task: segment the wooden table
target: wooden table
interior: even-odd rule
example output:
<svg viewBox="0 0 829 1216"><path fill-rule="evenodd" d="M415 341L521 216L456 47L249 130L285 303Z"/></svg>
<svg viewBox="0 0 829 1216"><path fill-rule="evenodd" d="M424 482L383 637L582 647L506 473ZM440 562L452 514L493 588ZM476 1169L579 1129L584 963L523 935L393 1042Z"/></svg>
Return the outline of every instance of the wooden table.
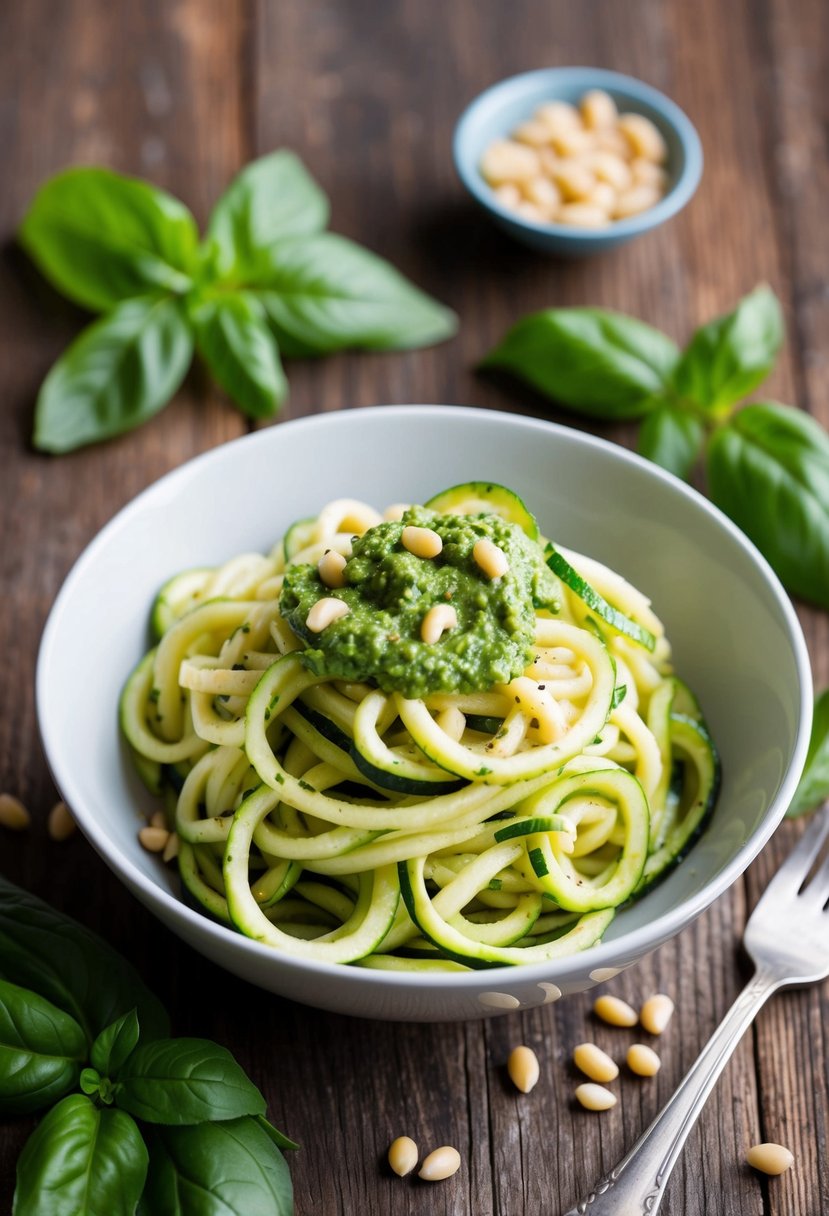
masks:
<svg viewBox="0 0 829 1216"><path fill-rule="evenodd" d="M573 1107L569 1051L585 1036L616 1045L618 1032L590 1024L588 995L528 1013L464 1025L386 1025L342 1018L291 1005L223 974L179 943L131 898L79 836L60 846L48 840L44 819L55 796L38 742L32 685L38 639L52 599L77 554L118 508L167 469L246 430L244 418L196 372L164 415L125 439L57 460L33 454L28 445L35 391L50 363L82 324L82 315L51 292L12 243L15 228L39 182L69 163L99 163L149 177L187 200L201 222L232 175L248 159L284 144L300 154L332 198L334 228L371 246L459 311L460 337L429 351L290 363L291 399L280 420L321 411L412 401L468 403L554 417L573 426L529 391L475 374L473 365L518 314L547 305L600 304L633 313L682 337L764 279L784 302L788 339L767 395L798 403L829 425L829 243L826 238L829 9L821 0L696 0L581 0L452 0L262 0L27 0L0 13L0 212L4 244L0 266L0 486L2 502L0 653L6 655L0 739L0 787L19 794L35 813L30 833L0 838L3 871L99 931L133 959L169 1006L177 1033L212 1036L232 1048L267 1095L273 1120L304 1146L291 1159L298 1216L401 1216L405 1213L556 1216L613 1164L665 1101L736 993L744 976L735 947L748 911L799 830L786 823L747 876L681 937L609 987L633 1000L658 989L674 994L679 1011L662 1045L664 1067L655 1082L624 1086L620 1106L599 1118ZM449 157L451 128L464 103L497 78L540 65L594 63L641 76L672 95L697 123L707 156L704 181L690 208L658 232L599 259L568 264L536 258L498 235L465 199ZM829 1215L829 989L781 995L762 1014L715 1091L671 1181L665 1210L672 1216ZM455 1144L464 1164L453 1180L434 1186L393 1178L382 1163L390 1139L405 1131L425 1146ZM742 1164L746 1147L762 1138L783 1141L795 1151L797 1167L782 1179L762 1180ZM517 1041L536 1048L544 1078L530 1097L518 1096L505 1079L504 1061ZM31 1125L21 1122L0 1129L0 1211L10 1210L14 1162ZM819 687L829 681L829 616L801 610ZM616 428L596 429L623 443L631 438Z"/></svg>

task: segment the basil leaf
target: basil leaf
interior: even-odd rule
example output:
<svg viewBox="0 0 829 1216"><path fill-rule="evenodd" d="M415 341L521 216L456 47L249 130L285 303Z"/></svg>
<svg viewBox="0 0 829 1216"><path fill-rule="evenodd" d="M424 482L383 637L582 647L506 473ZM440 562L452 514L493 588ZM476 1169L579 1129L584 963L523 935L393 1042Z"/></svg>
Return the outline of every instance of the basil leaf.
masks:
<svg viewBox="0 0 829 1216"><path fill-rule="evenodd" d="M278 348L267 324L262 304L250 292L236 292L222 296L202 297L191 303L191 315L195 331L197 347L215 379L245 413L254 418L271 417L287 397L288 385L280 362Z"/></svg>
<svg viewBox="0 0 829 1216"><path fill-rule="evenodd" d="M208 1121L232 1119L242 1115L264 1114L266 1102L227 1049L209 1041L195 1038L164 1039L139 1045L123 1066L116 1090L116 1104L146 1122L176 1125L185 1125Z"/></svg>
<svg viewBox="0 0 829 1216"><path fill-rule="evenodd" d="M749 404L712 435L708 453L708 477L710 497L753 540L791 593L829 609L829 436L817 422L803 411L774 403Z"/></svg>
<svg viewBox="0 0 829 1216"><path fill-rule="evenodd" d="M796 817L812 810L829 798L829 689L826 689L816 700L809 746L803 772L792 803L787 813L791 817Z"/></svg>
<svg viewBox="0 0 829 1216"><path fill-rule="evenodd" d="M754 390L771 371L784 337L783 321L779 302L769 287L761 286L742 300L734 311L718 318L696 331L677 365L674 376L674 387L678 395L691 401L714 415L723 413Z"/></svg>
<svg viewBox="0 0 829 1216"><path fill-rule="evenodd" d="M36 195L19 231L21 243L43 273L65 296L94 311L105 311L128 298L156 291L185 292L191 285L191 275L197 261L198 233L192 214L179 200L147 183L98 168L74 168L51 178Z"/></svg>
<svg viewBox="0 0 829 1216"><path fill-rule="evenodd" d="M496 348L487 355L481 366L508 370L568 408L599 418L612 419L639 418L653 406L652 398L663 395L680 353L675 343L659 331L638 320L600 309L553 309L529 315L515 325Z"/></svg>
<svg viewBox="0 0 829 1216"><path fill-rule="evenodd" d="M263 1129L275 1145L282 1150L299 1150L300 1145L285 1135L280 1131L263 1115L256 1116L256 1121Z"/></svg>
<svg viewBox="0 0 829 1216"><path fill-rule="evenodd" d="M92 1046L91 1053L91 1062L101 1075L108 1077L116 1076L126 1060L135 1048L139 1039L139 1024L136 1011L134 1008L105 1028L98 1036Z"/></svg>
<svg viewBox="0 0 829 1216"><path fill-rule="evenodd" d="M150 1140L150 1164L145 1191L139 1211L144 1216L291 1216L294 1210L291 1179L286 1162L265 1131L252 1118L240 1118L231 1121L207 1123L191 1127L153 1129Z"/></svg>
<svg viewBox="0 0 829 1216"><path fill-rule="evenodd" d="M148 1154L137 1127L132 1119L121 1111L97 1108L87 1096L75 1094L65 1098L45 1116L25 1145L18 1161L13 1216L133 1216L141 1195L147 1171Z"/></svg>
<svg viewBox="0 0 829 1216"><path fill-rule="evenodd" d="M284 335L307 350L320 354L349 347L380 349L402 349L426 345L449 338L457 329L456 315L414 286L386 261L343 237L330 232L280 241L271 246L249 284L257 288L278 338Z"/></svg>
<svg viewBox="0 0 829 1216"><path fill-rule="evenodd" d="M0 876L0 977L37 992L74 1018L81 1026L90 1044L101 1031L125 1011L135 1007L140 1018L144 1037L150 1039L169 1033L168 1017L157 998L147 989L132 966L98 936Z"/></svg>
<svg viewBox="0 0 829 1216"><path fill-rule="evenodd" d="M0 1116L29 1113L50 1104L73 1087L77 1080L87 1047L84 1032L75 1019L35 993L4 980L0 980Z"/></svg>
<svg viewBox="0 0 829 1216"><path fill-rule="evenodd" d="M252 162L241 171L217 204L210 218L207 233L212 276L223 278L232 277L237 283L244 281L257 270L262 256L274 242L285 237L321 231L327 225L329 210L328 199L297 157L289 150L279 150Z"/></svg>
<svg viewBox="0 0 829 1216"><path fill-rule="evenodd" d="M124 433L150 418L167 404L185 376L192 356L192 336L178 303L171 298L143 297L126 301L82 332L52 367L40 390L36 407L34 443L37 448L59 454Z"/></svg>
<svg viewBox="0 0 829 1216"><path fill-rule="evenodd" d="M704 436L704 428L699 420L687 412L667 403L656 407L643 421L638 438L638 449L639 453L682 479L687 480L702 447Z"/></svg>
<svg viewBox="0 0 829 1216"><path fill-rule="evenodd" d="M86 1067L81 1072L79 1080L79 1087L85 1095L92 1096L100 1092L102 1078L99 1072L93 1068Z"/></svg>

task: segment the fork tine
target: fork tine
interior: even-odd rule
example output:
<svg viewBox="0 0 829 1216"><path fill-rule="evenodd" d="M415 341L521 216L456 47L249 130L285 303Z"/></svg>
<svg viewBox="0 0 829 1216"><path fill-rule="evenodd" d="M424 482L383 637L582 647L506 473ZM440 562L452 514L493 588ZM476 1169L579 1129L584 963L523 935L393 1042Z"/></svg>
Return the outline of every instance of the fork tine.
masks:
<svg viewBox="0 0 829 1216"><path fill-rule="evenodd" d="M809 825L798 843L767 886L766 893L774 889L787 888L791 891L797 891L803 883L811 866L829 835L829 803L814 814Z"/></svg>

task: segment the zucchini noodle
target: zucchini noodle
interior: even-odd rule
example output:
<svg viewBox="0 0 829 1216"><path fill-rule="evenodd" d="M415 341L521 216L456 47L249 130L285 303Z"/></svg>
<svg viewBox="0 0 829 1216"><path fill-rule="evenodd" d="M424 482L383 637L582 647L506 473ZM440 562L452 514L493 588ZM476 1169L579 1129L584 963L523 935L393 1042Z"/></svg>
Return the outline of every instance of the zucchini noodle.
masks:
<svg viewBox="0 0 829 1216"><path fill-rule="evenodd" d="M174 576L159 593L151 613L155 647L137 665L122 693L119 719L139 774L164 803L170 829L178 836L178 864L187 899L244 934L297 958L419 972L551 961L598 943L619 906L650 889L687 852L711 813L719 782L718 757L693 694L672 672L665 630L644 595L606 566L545 541L520 498L501 487L474 482L437 496L426 508L471 528L495 515L517 530L553 592L533 608L524 670L488 687L411 693L404 683L326 675L287 620L280 601L287 571L304 566L313 582L317 564L330 550L348 560L354 542L382 524L384 517L361 501L339 500L292 526L268 556L251 554ZM423 648L439 654L443 639ZM398 506L384 518L400 520Z"/></svg>

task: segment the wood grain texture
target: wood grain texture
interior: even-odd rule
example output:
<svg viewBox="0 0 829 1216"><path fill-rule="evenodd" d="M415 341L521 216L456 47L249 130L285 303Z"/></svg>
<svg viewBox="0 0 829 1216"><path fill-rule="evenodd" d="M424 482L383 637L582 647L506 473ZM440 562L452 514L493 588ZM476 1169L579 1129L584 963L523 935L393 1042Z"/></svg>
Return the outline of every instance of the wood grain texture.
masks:
<svg viewBox="0 0 829 1216"><path fill-rule="evenodd" d="M476 374L473 366L519 314L548 305L602 304L640 316L680 338L764 279L784 301L789 341L763 394L798 403L829 425L829 255L824 216L829 179L825 147L829 18L822 0L628 1L517 0L513 5L465 0L166 0L33 0L0 8L0 235L0 385L1 650L6 660L6 703L0 719L0 787L22 795L36 815L31 834L0 839L2 871L103 933L136 963L169 1006L177 1033L207 1035L229 1045L267 1095L272 1118L304 1146L291 1159L298 1216L556 1216L614 1164L671 1093L745 979L736 944L748 911L800 829L787 823L746 877L685 933L607 988L634 1001L657 989L674 995L678 1012L659 1047L664 1066L655 1080L618 1082L619 1106L597 1117L573 1105L572 1047L587 1037L621 1057L634 1035L594 1023L588 995L527 1013L459 1026L384 1025L336 1017L276 999L226 975L177 942L134 902L80 838L57 846L46 837L45 818L54 795L37 741L32 688L37 642L49 605L74 558L113 512L161 473L246 429L246 423L196 371L166 413L132 436L57 461L33 454L28 446L33 398L43 373L85 318L50 291L12 245L14 229L39 182L63 165L93 161L147 176L185 199L203 225L216 196L246 159L281 145L297 150L332 198L332 227L380 252L460 313L458 339L428 351L290 362L291 397L282 418L388 402L459 402L577 421L505 378ZM654 234L594 261L572 262L539 259L497 233L464 197L451 165L451 130L458 112L484 86L517 70L566 63L594 63L638 75L673 95L695 121L706 149L706 173L692 207ZM664 1211L671 1216L829 1216L829 993L783 994L763 1013L716 1089L672 1179ZM427 1150L449 1142L461 1151L462 1171L440 1186L395 1178L384 1164L388 1143L405 1132ZM782 1179L762 1181L741 1163L750 1142L778 1138L793 1148L797 1169ZM518 1096L505 1077L505 1057L519 1040L534 1046L542 1063L542 1080L529 1096ZM31 1122L0 1127L0 1211L10 1210L15 1161ZM829 616L800 607L818 685L829 683ZM631 431L595 425L589 429L630 445Z"/></svg>

